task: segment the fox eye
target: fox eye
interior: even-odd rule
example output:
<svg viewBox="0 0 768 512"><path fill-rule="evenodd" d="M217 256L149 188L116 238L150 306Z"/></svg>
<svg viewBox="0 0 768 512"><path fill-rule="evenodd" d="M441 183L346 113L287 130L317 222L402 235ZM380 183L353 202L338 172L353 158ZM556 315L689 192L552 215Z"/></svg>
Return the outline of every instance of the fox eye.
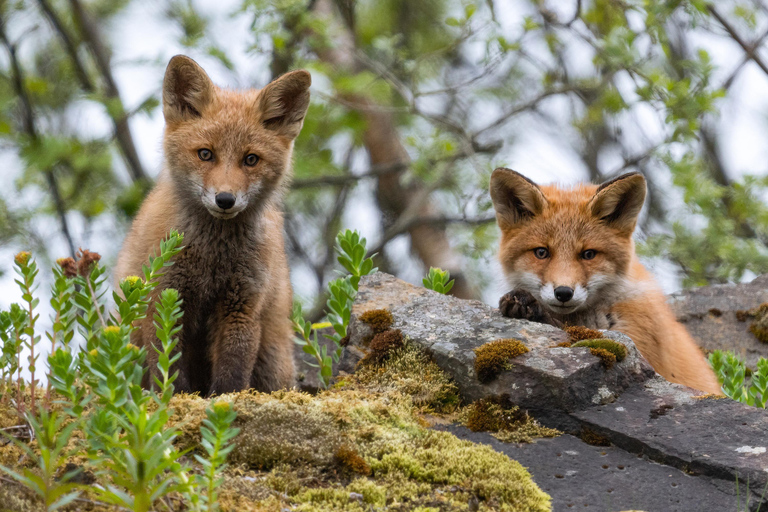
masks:
<svg viewBox="0 0 768 512"><path fill-rule="evenodd" d="M596 251L594 250L586 250L581 253L581 258L585 260L590 260L594 259L596 255Z"/></svg>
<svg viewBox="0 0 768 512"><path fill-rule="evenodd" d="M547 248L541 247L539 247L534 249L534 254L536 258L541 259L545 259L549 257L549 252Z"/></svg>
<svg viewBox="0 0 768 512"><path fill-rule="evenodd" d="M259 159L258 155L252 154L248 154L245 158L244 163L248 166L254 166L258 163Z"/></svg>
<svg viewBox="0 0 768 512"><path fill-rule="evenodd" d="M206 148L203 148L198 150L198 155L201 161L208 161L212 160L213 156L213 155L212 151Z"/></svg>

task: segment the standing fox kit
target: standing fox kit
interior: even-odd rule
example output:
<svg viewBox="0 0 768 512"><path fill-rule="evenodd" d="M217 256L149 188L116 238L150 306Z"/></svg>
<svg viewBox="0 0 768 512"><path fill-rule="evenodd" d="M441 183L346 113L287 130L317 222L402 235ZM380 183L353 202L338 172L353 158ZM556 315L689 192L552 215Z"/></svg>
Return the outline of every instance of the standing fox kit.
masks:
<svg viewBox="0 0 768 512"><path fill-rule="evenodd" d="M569 190L551 186L539 186L512 170L500 168L492 173L490 190L502 236L499 257L512 291L501 298L500 307L503 315L558 325L581 325L595 329L613 329L626 333L656 371L668 380L707 392L721 393L717 379L695 342L675 318L658 286L636 257L632 235L647 192L645 180L640 173L629 173L601 185L581 185Z"/></svg>
<svg viewBox="0 0 768 512"><path fill-rule="evenodd" d="M269 391L292 385L294 375L293 346L289 316L292 297L283 237L282 195L291 169L293 142L300 132L309 103L310 74L302 70L283 75L261 90L231 91L215 86L201 67L185 56L172 57L163 81L164 147L165 164L156 185L143 204L126 239L117 264L116 279L141 274L142 265L151 254L158 254L160 241L174 228L184 233L184 250L174 258L174 263L162 278L158 288L177 288L183 301L183 328L180 332L177 391L218 394L252 388ZM134 334L134 343L146 347L148 370L144 384L149 386L157 372L157 355L151 346L157 342L151 309Z"/></svg>

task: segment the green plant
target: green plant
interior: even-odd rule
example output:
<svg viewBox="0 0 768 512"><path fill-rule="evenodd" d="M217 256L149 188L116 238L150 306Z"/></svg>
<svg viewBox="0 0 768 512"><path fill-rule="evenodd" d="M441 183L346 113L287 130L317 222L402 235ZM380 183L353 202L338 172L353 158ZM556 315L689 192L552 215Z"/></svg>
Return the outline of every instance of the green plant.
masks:
<svg viewBox="0 0 768 512"><path fill-rule="evenodd" d="M37 451L27 444L0 430L3 435L21 449L25 456L36 462L36 470L24 468L20 473L0 464L0 469L43 499L47 512L52 512L74 501L79 495L75 484L71 482L72 478L79 473L80 469L71 470L66 472L62 471L70 454L66 448L75 429L79 427L79 422L73 421L63 427L66 417L40 407L38 417L31 413L26 415L26 419L37 442Z"/></svg>
<svg viewBox="0 0 768 512"><path fill-rule="evenodd" d="M335 331L326 337L334 342L335 348L330 355L326 345L320 345L317 339L317 330L313 331L312 324L304 319L301 303L294 303L291 317L294 329L301 337L296 340L304 352L314 357L317 363L306 363L318 369L321 382L327 388L332 376L332 364L340 358L343 350L343 341L347 334L347 328L350 322L352 307L358 288L360 278L376 271L373 265L373 255L366 258L366 239L360 236L358 232L346 229L337 235L337 244L338 262L351 274L333 280L328 284L327 321Z"/></svg>
<svg viewBox="0 0 768 512"><path fill-rule="evenodd" d="M144 279L134 275L124 279L114 294L115 312L107 315L105 269L99 265L100 255L86 250L79 251L77 260L66 258L57 261L52 288L53 328L46 334L53 349L48 358L49 385L44 404L37 408L30 407L25 417L38 443L37 450L13 437L12 441L36 462L37 468L19 472L8 468L0 469L41 497L50 511L59 508L77 498L76 486L70 481L76 472L60 473L70 453L65 450L74 430L83 430L85 437L76 448L87 453L90 467L102 484L90 488L104 502L137 512L149 512L157 501L175 491L188 497L188 504L195 510L215 510L219 476L237 430L230 427L237 413L214 405L202 429L204 456L195 457L205 468L205 478L190 478L188 467L179 461L185 453L174 446L179 426L167 427L173 411L170 406L177 374L172 367L181 355L177 348L182 313L179 293L173 289L163 289L155 301L154 326L158 343L151 347L158 355L158 373L152 390L144 390L146 349L130 343L131 334L137 327L137 321L145 317L163 270L172 264L172 257L182 250L183 236L174 230L160 245L160 254L151 258L143 269ZM22 343L30 349L29 365L33 380L28 387L31 405L36 391L33 369L36 361L35 347L41 338L35 331L37 299L33 297L37 268L29 253L21 253L15 258L25 308L15 304L8 311L0 312L0 339L2 343L2 390L10 390L16 371L16 400L20 412L25 401L20 356ZM75 322L85 343L84 351L74 348ZM60 408L60 412L49 411L52 399ZM205 491L202 503L199 498L201 486Z"/></svg>
<svg viewBox="0 0 768 512"><path fill-rule="evenodd" d="M450 273L448 270L444 270L435 267L431 267L426 277L422 280L424 287L442 294L446 294L449 293L453 286L455 281L450 279Z"/></svg>
<svg viewBox="0 0 768 512"><path fill-rule="evenodd" d="M228 454L236 447L231 441L239 433L239 429L233 428L231 426L237 415L228 402L216 402L206 409L206 417L201 428L202 440L201 444L206 453L207 458L200 455L195 455L196 460L204 467L204 473L202 477L203 487L206 491L203 497L204 510L216 512L219 508L216 489L222 481L222 473L226 466L225 462Z"/></svg>
<svg viewBox="0 0 768 512"><path fill-rule="evenodd" d="M751 372L751 376L747 377L746 366L744 362L732 352L728 351L715 350L709 357L709 362L718 378L723 392L726 396L751 406L765 408L768 401L768 360L761 357L757 364L757 369Z"/></svg>

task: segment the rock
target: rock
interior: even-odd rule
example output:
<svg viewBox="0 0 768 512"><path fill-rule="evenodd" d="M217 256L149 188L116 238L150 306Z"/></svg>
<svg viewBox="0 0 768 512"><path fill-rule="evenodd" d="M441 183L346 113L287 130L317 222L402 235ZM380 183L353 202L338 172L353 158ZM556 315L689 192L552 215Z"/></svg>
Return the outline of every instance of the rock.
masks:
<svg viewBox="0 0 768 512"><path fill-rule="evenodd" d="M414 286L386 274L376 273L361 280L349 332L351 345L365 346L370 334L358 318L363 312L373 309L389 309L394 317L393 328L400 329L405 336L431 354L437 364L455 380L463 397L469 401L491 395L508 394L512 402L531 411L540 411L540 416L555 413L549 423L558 426L558 413L575 411L613 400L632 384L642 382L654 375L653 370L641 356L630 339L621 333L606 331L605 336L625 345L628 356L607 371L598 357L591 355L589 348L563 348L554 346L568 338L562 330L552 326L502 317L497 310L477 301L466 301ZM502 372L495 380L484 384L478 381L474 367L475 349L488 342L508 338L519 339L531 351L514 359L511 369Z"/></svg>
<svg viewBox="0 0 768 512"><path fill-rule="evenodd" d="M747 482L754 491L761 491L768 482L768 414L765 410L747 406L726 398L712 398L698 396L689 388L667 382L659 376L642 385L626 391L614 402L609 405L576 412L572 414L585 426L607 438L614 444L630 452L644 455L658 462L685 470L691 474L699 474L731 481L738 479Z"/></svg>
<svg viewBox="0 0 768 512"><path fill-rule="evenodd" d="M500 442L487 433L474 433L462 426L450 425L441 427L460 438L488 445L516 460L526 467L539 487L552 497L553 510L603 510L607 511L634 510L676 512L733 510L737 501L736 481L726 482L704 476L692 476L680 470L655 463L614 446L591 446L570 434L526 444L508 444ZM742 490L740 499L746 500Z"/></svg>
<svg viewBox="0 0 768 512"><path fill-rule="evenodd" d="M748 283L729 285L714 285L683 291L670 295L669 302L680 322L684 324L690 333L702 347L708 350L731 350L745 358L748 366L755 369L759 357L768 357L768 344L761 342L748 330L752 320L740 321L735 312L753 309L768 300L768 274L759 277Z"/></svg>
<svg viewBox="0 0 768 512"><path fill-rule="evenodd" d="M507 395L512 403L526 409L544 425L576 434L588 435L585 439L613 445L625 453L643 457L665 465L664 473L680 478L680 470L690 475L703 475L717 489L691 484L679 493L683 505L666 507L662 496L646 496L647 510L720 510L716 503L728 502L716 489L732 495L736 481L740 482L744 500L749 494L751 510L763 501L760 494L768 481L768 413L723 397L713 398L693 389L668 382L654 372L627 336L617 332L605 331L604 336L625 345L627 357L608 370L587 348L563 348L554 346L568 338L564 332L552 326L505 318L495 309L476 301L465 301L413 286L386 274L377 273L362 279L352 317L350 343L364 349L370 333L357 317L371 309L389 309L394 317L394 327L432 356L435 362L454 379L466 403L488 396ZM695 324L718 324L707 316L721 318L740 309L750 309L767 299L761 295L768 278L762 278L751 283L750 301L733 287L712 287L677 298L678 313L687 309L687 322ZM521 340L531 350L511 360L512 366L490 382L482 383L474 375L475 349L491 341L507 338ZM697 496L712 506L692 506L684 500ZM647 478L659 478L660 473L646 467ZM617 507L635 507L634 503L616 502ZM598 498L585 489L579 496ZM594 504L606 509L604 500ZM648 494L656 487L648 483Z"/></svg>

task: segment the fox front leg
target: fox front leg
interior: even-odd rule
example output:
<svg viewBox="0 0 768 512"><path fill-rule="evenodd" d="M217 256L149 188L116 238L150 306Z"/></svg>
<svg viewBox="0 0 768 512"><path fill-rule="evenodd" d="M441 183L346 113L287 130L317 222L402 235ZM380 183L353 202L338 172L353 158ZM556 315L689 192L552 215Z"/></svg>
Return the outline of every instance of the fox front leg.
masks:
<svg viewBox="0 0 768 512"><path fill-rule="evenodd" d="M549 324L557 327L561 327L562 323L551 315L536 299L533 295L526 291L522 290L514 290L507 293L500 298L499 305L499 309L502 315L514 319L523 319L535 322Z"/></svg>
<svg viewBox="0 0 768 512"><path fill-rule="evenodd" d="M211 383L208 395L241 391L249 388L258 350L261 330L254 311L254 300L229 302L229 307L225 304L213 318L211 333L213 342L210 346L211 374Z"/></svg>

